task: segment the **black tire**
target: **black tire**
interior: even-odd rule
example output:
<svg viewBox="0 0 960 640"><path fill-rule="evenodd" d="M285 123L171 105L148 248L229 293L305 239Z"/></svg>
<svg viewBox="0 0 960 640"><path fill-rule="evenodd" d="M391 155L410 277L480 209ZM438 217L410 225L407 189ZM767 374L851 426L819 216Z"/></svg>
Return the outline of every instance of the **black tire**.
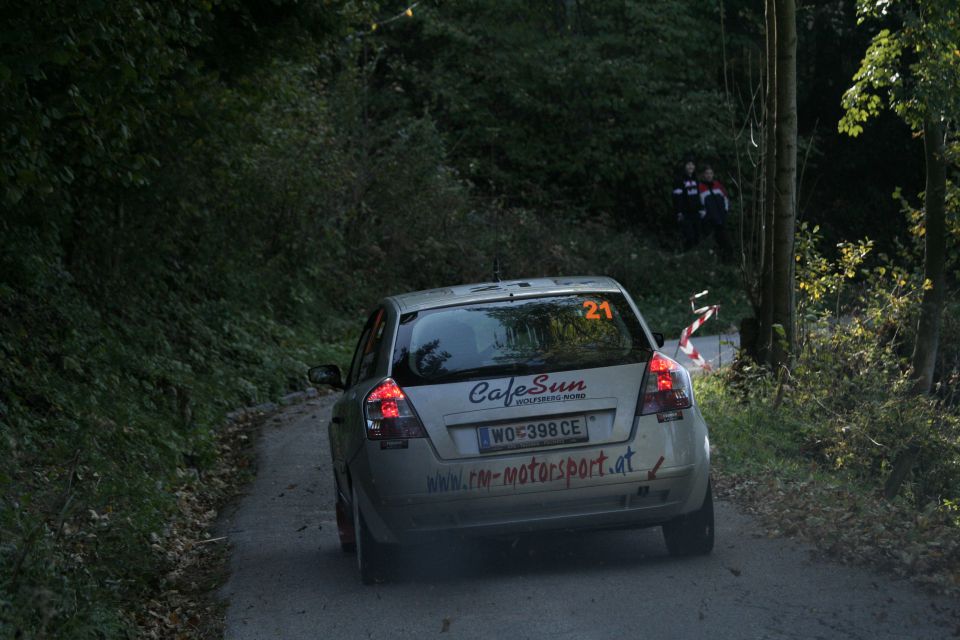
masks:
<svg viewBox="0 0 960 640"><path fill-rule="evenodd" d="M355 537L355 548L357 559L357 564L362 584L369 585L386 581L386 557L384 546L374 539L359 508L359 502L356 488L354 487L352 495Z"/></svg>
<svg viewBox="0 0 960 640"><path fill-rule="evenodd" d="M352 508L343 499L338 489L336 504L336 512L338 535L341 551L347 554L352 554L356 552L355 528L353 524Z"/></svg>
<svg viewBox="0 0 960 640"><path fill-rule="evenodd" d="M662 526L664 538L670 555L675 556L684 556L707 555L712 551L714 544L714 515L711 483L708 479L707 490L701 507L696 511L678 517Z"/></svg>

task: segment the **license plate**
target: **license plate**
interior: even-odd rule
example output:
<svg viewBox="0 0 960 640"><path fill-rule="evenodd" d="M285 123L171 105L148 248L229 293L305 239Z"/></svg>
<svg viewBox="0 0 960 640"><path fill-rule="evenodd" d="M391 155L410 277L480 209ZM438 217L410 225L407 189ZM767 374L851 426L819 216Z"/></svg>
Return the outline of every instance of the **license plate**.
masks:
<svg viewBox="0 0 960 640"><path fill-rule="evenodd" d="M538 420L532 420L519 423L477 427L480 452L538 447L589 441L586 418L582 415Z"/></svg>

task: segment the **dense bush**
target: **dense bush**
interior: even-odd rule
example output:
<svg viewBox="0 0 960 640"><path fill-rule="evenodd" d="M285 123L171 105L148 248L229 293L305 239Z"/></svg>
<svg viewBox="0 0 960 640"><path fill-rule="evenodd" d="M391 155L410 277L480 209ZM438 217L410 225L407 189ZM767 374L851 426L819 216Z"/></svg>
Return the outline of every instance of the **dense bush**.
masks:
<svg viewBox="0 0 960 640"><path fill-rule="evenodd" d="M376 107L431 114L447 141L454 165L466 180L505 199L506 204L559 212L575 209L585 218L603 215L634 226L645 236L671 229L670 181L686 154L713 161L730 159L727 122L721 87L720 31L716 4L708 2L624 2L603 0L586 3L471 0L422 8L424 19L393 23L368 50L378 61L375 79L384 91Z"/></svg>
<svg viewBox="0 0 960 640"><path fill-rule="evenodd" d="M798 280L801 335L795 364L777 381L765 370L744 362L724 375L726 389L740 404L722 401L725 409L715 414L721 442L728 438L727 454L737 464L753 459L767 465L777 459L809 464L822 471L836 471L867 486L881 487L897 455L910 446L919 448L918 465L905 494L921 508L933 503L946 510L960 498L960 410L950 383L958 375L950 357L941 358L939 393L929 397L914 394L909 363L922 280L915 269L893 266L888 258L880 257L869 266L872 242L840 243L835 261L820 254L816 231L802 224L798 237ZM955 354L955 322L947 319L943 334L944 354ZM901 256L909 264L909 252Z"/></svg>

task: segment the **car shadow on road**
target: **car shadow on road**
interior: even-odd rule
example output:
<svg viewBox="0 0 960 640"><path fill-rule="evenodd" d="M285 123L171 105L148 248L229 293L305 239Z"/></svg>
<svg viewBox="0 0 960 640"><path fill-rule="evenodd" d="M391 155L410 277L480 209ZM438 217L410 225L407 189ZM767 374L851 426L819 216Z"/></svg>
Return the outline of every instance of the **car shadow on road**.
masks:
<svg viewBox="0 0 960 640"><path fill-rule="evenodd" d="M644 568L653 568L676 560L668 555L658 527L641 530L563 532L530 534L508 539L451 538L432 544L399 549L391 558L388 576L390 582L405 583L452 583L465 580L501 579L514 576L547 577L552 575L617 573L626 570L643 573ZM343 560L353 565L351 557Z"/></svg>

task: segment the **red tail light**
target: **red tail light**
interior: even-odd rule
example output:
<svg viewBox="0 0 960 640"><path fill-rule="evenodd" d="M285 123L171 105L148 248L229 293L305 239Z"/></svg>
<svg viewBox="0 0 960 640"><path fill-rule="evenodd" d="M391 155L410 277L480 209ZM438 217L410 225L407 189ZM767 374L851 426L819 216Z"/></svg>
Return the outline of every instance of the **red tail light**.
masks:
<svg viewBox="0 0 960 640"><path fill-rule="evenodd" d="M426 437L425 429L406 396L394 380L387 378L369 393L365 401L365 413L368 439L376 440Z"/></svg>
<svg viewBox="0 0 960 640"><path fill-rule="evenodd" d="M642 415L688 408L692 405L692 388L688 372L680 364L655 351L648 365L646 380L643 391Z"/></svg>

